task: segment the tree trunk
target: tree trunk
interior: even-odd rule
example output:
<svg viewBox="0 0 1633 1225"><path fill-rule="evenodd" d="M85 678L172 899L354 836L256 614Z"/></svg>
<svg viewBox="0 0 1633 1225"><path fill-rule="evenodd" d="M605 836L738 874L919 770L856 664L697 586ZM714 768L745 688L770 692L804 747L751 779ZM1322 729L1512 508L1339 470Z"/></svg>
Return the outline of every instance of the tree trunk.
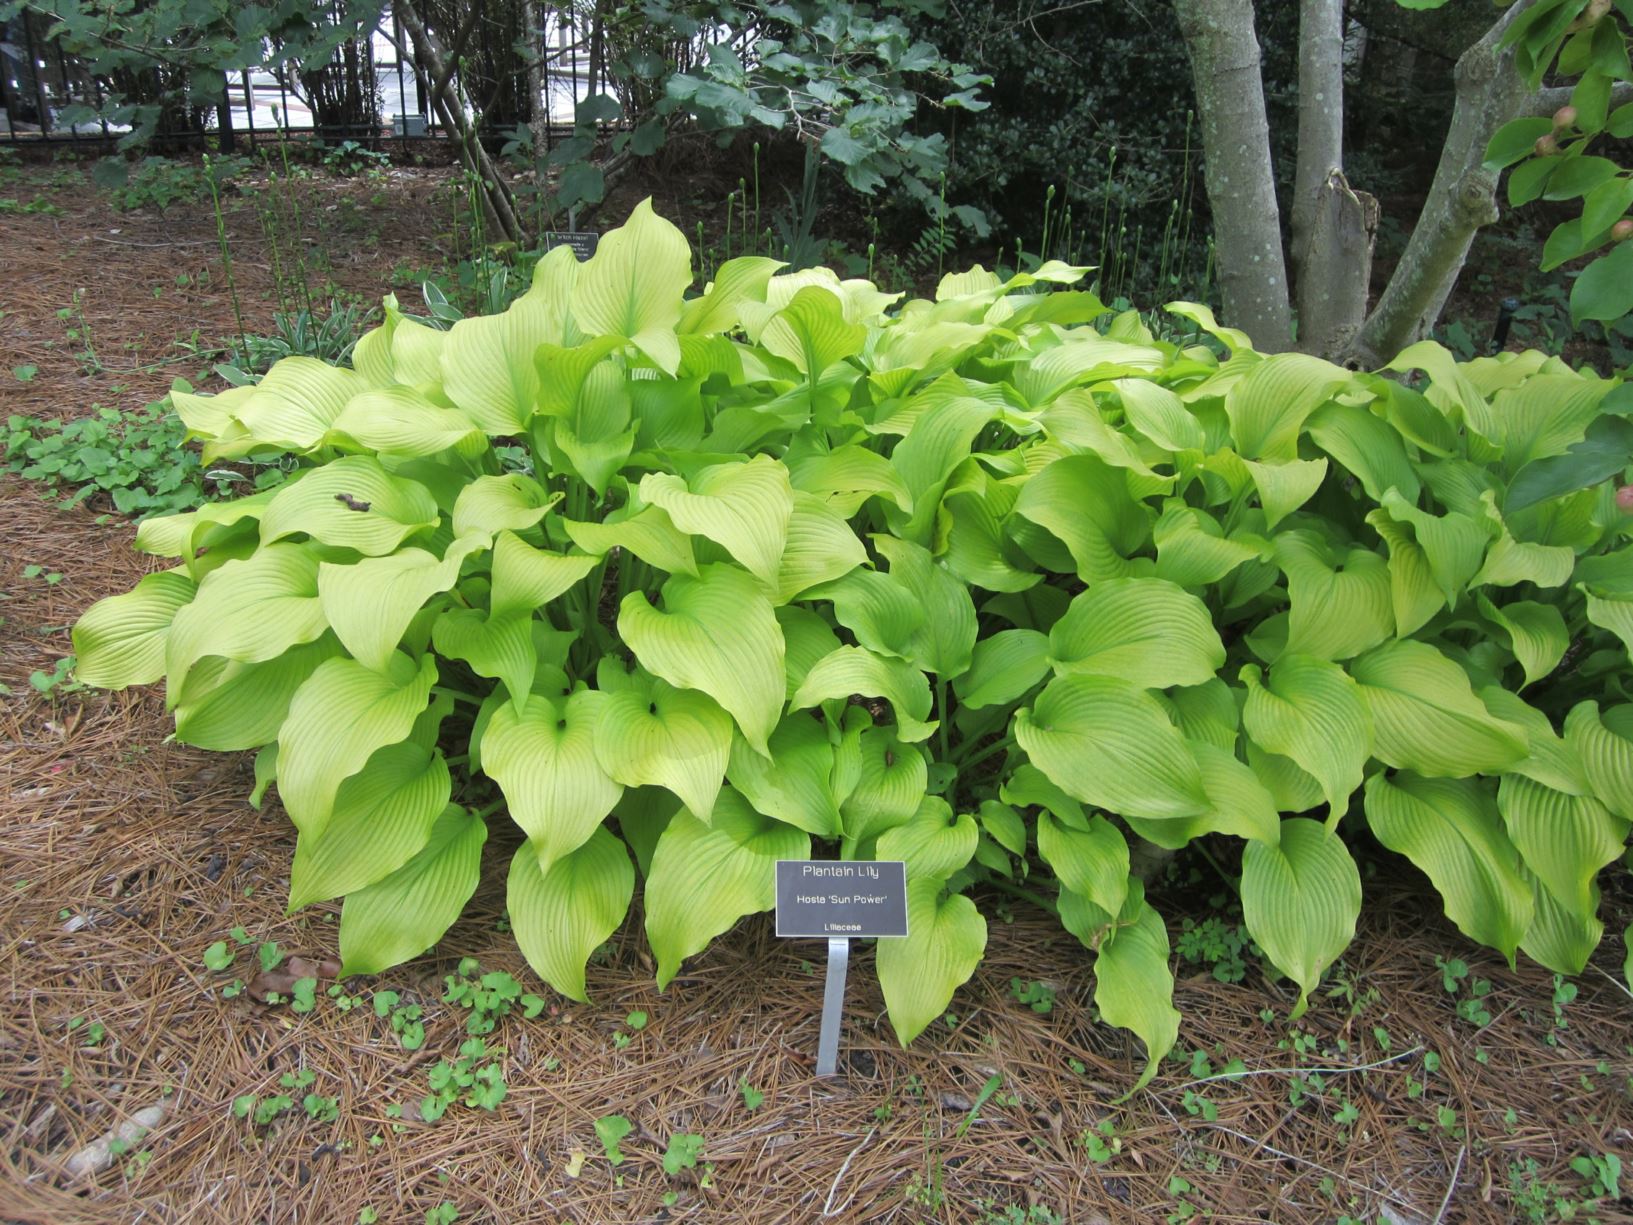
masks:
<svg viewBox="0 0 1633 1225"><path fill-rule="evenodd" d="M1533 0L1519 0L1456 62L1456 105L1430 194L1390 283L1356 339L1349 356L1352 362L1368 367L1379 367L1432 329L1460 273L1477 229L1497 220L1496 191L1499 175L1482 167L1489 137L1503 124L1525 112L1535 96L1514 68L1512 51L1498 47L1504 31Z"/></svg>
<svg viewBox="0 0 1633 1225"><path fill-rule="evenodd" d="M507 239L519 245L525 243L526 237L515 210L514 200L507 184L481 144L466 113L451 71L434 36L426 29L411 0L396 0L397 14L414 45L416 58L424 67L432 81L432 100L459 149L462 162L481 184L483 199L494 221Z"/></svg>
<svg viewBox="0 0 1633 1225"><path fill-rule="evenodd" d="M1269 353L1286 349L1291 341L1291 314L1260 70L1260 53L1254 30L1252 0L1175 0L1176 12L1189 55L1202 130L1206 184L1217 242L1217 263L1225 321L1247 332L1258 348Z"/></svg>
<svg viewBox="0 0 1633 1225"><path fill-rule="evenodd" d="M1353 190L1341 171L1334 170L1320 189L1311 213L1309 241L1298 284L1300 350L1328 358L1346 354L1366 318L1373 251L1379 213L1377 200L1369 194Z"/></svg>
<svg viewBox="0 0 1633 1225"><path fill-rule="evenodd" d="M1343 170L1343 0L1302 0L1299 33L1298 87L1299 91L1298 143L1292 205L1290 255L1299 292L1302 322L1305 285L1304 269L1312 236L1312 225L1317 210L1323 202L1332 175Z"/></svg>

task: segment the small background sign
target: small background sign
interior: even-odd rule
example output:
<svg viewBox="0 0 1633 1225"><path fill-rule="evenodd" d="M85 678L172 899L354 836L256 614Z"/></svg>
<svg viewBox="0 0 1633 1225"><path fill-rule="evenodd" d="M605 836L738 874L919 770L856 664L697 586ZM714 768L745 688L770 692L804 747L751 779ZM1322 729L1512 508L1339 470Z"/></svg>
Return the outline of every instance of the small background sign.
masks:
<svg viewBox="0 0 1633 1225"><path fill-rule="evenodd" d="M546 252L560 246L572 247L577 260L586 261L595 254L599 236L598 232L570 232L545 232L542 236L543 247Z"/></svg>
<svg viewBox="0 0 1633 1225"><path fill-rule="evenodd" d="M777 861L776 866L776 934L780 937L837 938L904 937L908 934L905 865L902 861Z"/></svg>

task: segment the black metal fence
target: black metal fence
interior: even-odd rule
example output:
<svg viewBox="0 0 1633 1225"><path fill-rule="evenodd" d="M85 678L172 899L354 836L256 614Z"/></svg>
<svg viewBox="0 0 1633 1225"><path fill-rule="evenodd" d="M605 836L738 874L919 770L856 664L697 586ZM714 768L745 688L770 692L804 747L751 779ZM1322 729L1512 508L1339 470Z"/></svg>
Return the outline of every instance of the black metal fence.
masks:
<svg viewBox="0 0 1633 1225"><path fill-rule="evenodd" d="M152 82L135 82L154 98L171 97L150 140L156 150L170 152L216 148L231 152L241 141L253 148L259 140L299 137L355 141L378 149L387 142L445 136L429 97L431 84L399 22L388 10L376 27L357 40L367 54L341 57L314 70L270 66L219 75L219 83L166 80L162 68L151 68ZM115 83L97 76L47 34L46 21L26 7L0 30L0 145L87 145L111 150L131 130L104 117L104 102L115 93ZM571 126L575 103L606 82L588 52L589 39L576 36L569 18L550 13L540 34L542 95L532 105L545 108L549 127ZM83 106L97 115L93 120L72 122L75 111ZM125 78L118 93L129 96L133 82Z"/></svg>

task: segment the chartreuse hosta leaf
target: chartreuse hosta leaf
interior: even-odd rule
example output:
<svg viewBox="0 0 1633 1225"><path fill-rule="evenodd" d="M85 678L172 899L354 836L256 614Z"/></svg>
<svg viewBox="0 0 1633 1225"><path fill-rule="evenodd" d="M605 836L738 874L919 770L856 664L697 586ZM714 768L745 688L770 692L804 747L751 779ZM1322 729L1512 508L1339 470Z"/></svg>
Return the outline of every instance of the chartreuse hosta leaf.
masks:
<svg viewBox="0 0 1633 1225"><path fill-rule="evenodd" d="M488 832L482 818L452 804L436 820L426 845L400 868L367 887L348 895L342 908L339 936L343 975L375 973L419 955L436 943L455 921L478 884L481 850Z"/></svg>
<svg viewBox="0 0 1633 1225"><path fill-rule="evenodd" d="M732 719L711 697L695 690L678 689L660 680L650 680L635 688L607 694L600 708L594 735L595 755L603 770L615 781L629 787L656 785L666 787L681 799L694 816L708 821L726 769L732 744Z"/></svg>
<svg viewBox="0 0 1633 1225"><path fill-rule="evenodd" d="M412 621L429 598L454 586L466 558L487 547L487 537L469 536L453 541L442 558L421 548L407 547L386 557L366 557L356 563L341 565L326 562L318 567L317 582L318 603L322 615L351 654L372 668L384 670Z"/></svg>
<svg viewBox="0 0 1633 1225"><path fill-rule="evenodd" d="M865 548L841 514L815 495L795 490L794 507L789 520L786 545L779 562L777 581L769 593L780 607L808 589L839 578L868 561Z"/></svg>
<svg viewBox="0 0 1633 1225"><path fill-rule="evenodd" d="M305 534L326 545L353 549L367 556L382 556L392 552L409 537L437 525L437 507L427 487L391 474L370 456L349 456L322 466L277 490L260 516L260 540L266 545L292 535Z"/></svg>
<svg viewBox="0 0 1633 1225"><path fill-rule="evenodd" d="M1574 915L1591 916L1598 905L1593 883L1600 869L1623 853L1629 826L1593 797L1567 795L1512 773L1501 780L1497 802L1510 838L1523 856L1526 864L1557 901Z"/></svg>
<svg viewBox="0 0 1633 1225"><path fill-rule="evenodd" d="M930 878L945 880L966 866L975 855L979 834L975 818L968 813L955 815L946 801L936 796L925 796L911 821L887 831L878 838L878 859L904 861L908 878Z"/></svg>
<svg viewBox="0 0 1633 1225"><path fill-rule="evenodd" d="M1175 818L1199 815L1210 808L1195 757L1156 699L1143 689L1115 679L1089 676L1062 676L1048 684L1030 709L1022 709L1015 717L1014 732L1023 751L1050 779L1075 798L1122 815L1155 818Z"/></svg>
<svg viewBox="0 0 1633 1225"><path fill-rule="evenodd" d="M1513 965L1515 952L1533 921L1532 889L1520 873L1520 854L1505 832L1492 792L1475 780L1427 779L1404 771L1390 779L1379 773L1366 786L1365 811L1371 830L1385 846L1407 857L1428 875L1442 898L1447 915L1470 938L1500 951Z"/></svg>
<svg viewBox="0 0 1633 1225"><path fill-rule="evenodd" d="M482 768L503 790L509 814L527 834L541 871L548 874L555 862L580 848L612 810L624 787L607 775L597 760L594 743L599 708L611 696L588 689L556 702L534 693L518 704L507 704L494 712L483 737Z"/></svg>
<svg viewBox="0 0 1633 1225"><path fill-rule="evenodd" d="M1240 675L1248 690L1242 720L1248 735L1265 750L1291 759L1320 783L1333 824L1346 813L1350 796L1362 781L1363 769L1372 752L1373 732L1371 714L1355 681L1337 665L1307 656L1289 654L1279 657L1266 681L1258 667L1247 665Z"/></svg>
<svg viewBox="0 0 1633 1225"><path fill-rule="evenodd" d="M1569 644L1569 634L1562 614L1557 606L1533 601L1515 601L1499 607L1482 594L1475 601L1485 617L1501 628L1524 674L1524 684L1530 685L1548 675L1559 663Z"/></svg>
<svg viewBox="0 0 1633 1225"><path fill-rule="evenodd" d="M768 739L769 758L753 749L740 735L734 738L727 768L727 779L758 811L821 837L835 838L843 835L843 826L832 784L834 753L823 721L802 712L785 717Z"/></svg>
<svg viewBox="0 0 1633 1225"><path fill-rule="evenodd" d="M1117 678L1143 688L1200 685L1212 679L1225 660L1225 651L1205 604L1175 584L1154 577L1102 581L1078 596L1049 633L1051 662L1056 672Z"/></svg>
<svg viewBox="0 0 1633 1225"><path fill-rule="evenodd" d="M1361 901L1361 883L1356 865L1338 836L1322 824L1302 817L1283 821L1278 845L1251 841L1244 850L1241 887L1244 921L1250 934L1276 968L1300 985L1300 997L1290 1016L1293 1020L1302 1015L1324 969L1335 961L1353 939Z"/></svg>
<svg viewBox="0 0 1633 1225"><path fill-rule="evenodd" d="M326 634L311 643L295 646L273 659L257 663L242 663L211 655L192 671L187 687L175 709L176 738L183 743L218 751L245 751L276 741L294 695L320 664L343 653L334 635Z"/></svg>
<svg viewBox="0 0 1633 1225"><path fill-rule="evenodd" d="M682 962L746 915L770 909L775 904L774 863L780 859L804 859L810 855L810 839L807 833L758 813L736 792L727 787L721 791L708 826L685 812L677 813L657 841L645 890L647 935L658 961L657 980L660 991L674 978Z"/></svg>
<svg viewBox="0 0 1633 1225"><path fill-rule="evenodd" d="M442 407L411 387L394 386L361 393L350 399L331 425L327 438L330 444L345 449L412 458L430 457L451 448L466 456L479 455L487 446L482 430L465 414L456 409Z"/></svg>
<svg viewBox="0 0 1633 1225"><path fill-rule="evenodd" d="M913 819L928 788L928 763L916 746L900 741L893 727L873 727L865 710L848 713L845 733L835 751L834 792L839 799L847 855L889 829Z"/></svg>
<svg viewBox="0 0 1633 1225"><path fill-rule="evenodd" d="M565 554L533 547L511 531L499 531L494 540L492 556L492 588L490 594L490 609L495 617L528 613L547 604L574 586L597 565L596 557L589 554Z"/></svg>
<svg viewBox="0 0 1633 1225"><path fill-rule="evenodd" d="M1130 570L1129 557L1147 541L1151 530L1147 511L1129 495L1124 470L1111 467L1095 456L1084 454L1059 458L1032 477L1023 488L1014 508L1016 514L1046 529L1064 544L1075 562L1078 576L1088 583L1126 576Z"/></svg>
<svg viewBox="0 0 1633 1225"><path fill-rule="evenodd" d="M1592 905L1585 913L1567 907L1532 873L1522 867L1522 873L1532 889L1534 909L1532 923L1520 945L1522 951L1543 966L1558 973L1569 975L1581 973L1603 936L1604 926L1597 916L1599 891L1596 885L1590 889Z"/></svg>
<svg viewBox="0 0 1633 1225"><path fill-rule="evenodd" d="M771 319L760 332L759 341L767 350L789 361L813 383L833 365L860 352L866 340L866 328L846 322L843 304L834 294L815 285L799 290L788 304Z"/></svg>
<svg viewBox="0 0 1633 1225"><path fill-rule="evenodd" d="M276 658L289 647L314 640L328 628L318 593L318 554L302 544L277 544L264 547L247 559L228 562L205 577L191 602L175 613L166 642L165 664L173 706L187 695L189 671L201 658L212 655L242 662L258 662Z"/></svg>
<svg viewBox="0 0 1633 1225"><path fill-rule="evenodd" d="M507 912L518 943L533 970L556 990L580 1002L588 1002L584 971L589 957L617 930L627 914L634 887L634 872L624 845L607 829L598 825L579 848L554 860L547 870L541 870L541 860L530 844L524 844L512 859L507 888Z"/></svg>
<svg viewBox="0 0 1633 1225"><path fill-rule="evenodd" d="M1633 821L1633 705L1610 706L1601 714L1597 703L1588 700L1570 710L1565 722L1565 740L1593 794L1614 814L1624 820Z"/></svg>
<svg viewBox="0 0 1633 1225"><path fill-rule="evenodd" d="M396 872L427 845L438 817L447 809L453 785L449 769L442 755L410 740L379 748L360 772L344 780L336 796L333 815L319 837L300 836L291 871L289 907L291 911L311 903L358 891Z"/></svg>
<svg viewBox="0 0 1633 1225"><path fill-rule="evenodd" d="M647 671L679 688L702 690L733 716L752 747L765 754L767 738L781 715L784 693L784 641L771 604L751 575L733 566L718 563L701 567L697 578L676 574L663 585L663 611L654 610L643 593L631 593L619 608L618 630Z"/></svg>
<svg viewBox="0 0 1633 1225"><path fill-rule="evenodd" d="M644 508L636 514L599 523L565 520L563 526L573 544L587 553L599 557L615 548L626 550L650 565L667 573L697 574L697 565L690 537L677 528L666 512L654 506Z"/></svg>
<svg viewBox="0 0 1633 1225"><path fill-rule="evenodd" d="M1218 582L1247 562L1267 557L1270 547L1268 540L1254 536L1226 536L1218 521L1204 511L1176 503L1169 507L1155 525L1154 536L1157 553L1156 574L1158 578L1189 588Z"/></svg>
<svg viewBox="0 0 1633 1225"><path fill-rule="evenodd" d="M767 284L775 273L786 265L781 261L759 256L747 256L725 261L717 270L714 280L700 297L684 304L676 330L683 335L728 332L738 324L738 306L745 301L763 300Z"/></svg>
<svg viewBox="0 0 1633 1225"><path fill-rule="evenodd" d="M571 298L573 318L586 335L613 335L627 338L662 370L673 376L680 363L680 349L675 329L681 318L683 294L693 281L688 240L674 225L653 213L649 199L638 204L625 225L602 236L594 256L580 268Z"/></svg>
<svg viewBox="0 0 1633 1225"><path fill-rule="evenodd" d="M1050 673L1050 638L1038 631L1027 629L1001 630L976 642L969 670L952 683L962 705L972 709L1007 704L1019 698Z"/></svg>
<svg viewBox="0 0 1633 1225"><path fill-rule="evenodd" d="M954 991L971 977L986 947L987 923L969 898L959 894L945 895L943 882L935 877L908 878L908 936L880 940L876 957L877 972L892 1026L904 1046L945 1013Z"/></svg>
<svg viewBox="0 0 1633 1225"><path fill-rule="evenodd" d="M786 469L765 455L746 462L717 464L701 469L689 480L663 473L649 473L640 483L640 498L665 511L679 531L702 536L717 543L768 586L775 587L793 508L793 492Z"/></svg>
<svg viewBox="0 0 1633 1225"><path fill-rule="evenodd" d="M883 534L874 538L875 546L890 565L889 578L923 613L921 626L909 649L909 659L920 669L947 678L964 673L970 667L971 653L978 634L975 608L967 587L933 559L927 548Z"/></svg>
<svg viewBox="0 0 1633 1225"><path fill-rule="evenodd" d="M1129 851L1123 835L1103 817L1095 816L1080 819L1069 815L1058 818L1043 810L1038 816L1037 827L1038 854L1054 872L1064 888L1090 901L1109 913L1119 913L1126 899L1129 875Z"/></svg>
<svg viewBox="0 0 1633 1225"><path fill-rule="evenodd" d="M519 532L535 526L561 498L560 494L551 494L532 478L519 473L504 475L480 476L462 488L454 507L453 528L455 537L486 536L505 530Z"/></svg>
<svg viewBox="0 0 1633 1225"><path fill-rule="evenodd" d="M331 424L354 394L363 390L363 380L354 372L305 356L292 356L280 359L245 396L230 407L231 415L258 446L300 451L319 445Z"/></svg>
<svg viewBox="0 0 1633 1225"><path fill-rule="evenodd" d="M1374 730L1373 755L1389 765L1427 776L1457 778L1504 771L1527 756L1527 738L1522 727L1495 717L1475 695L1463 670L1430 644L1396 640L1354 661L1349 667L1372 714Z"/></svg>
<svg viewBox="0 0 1633 1225"><path fill-rule="evenodd" d="M851 694L888 699L896 720L897 732L905 742L923 741L936 729L937 721L928 720L932 703L928 682L923 672L902 660L881 656L864 648L841 646L813 664L788 705L797 712L831 699L847 699Z"/></svg>
<svg viewBox="0 0 1633 1225"><path fill-rule="evenodd" d="M1384 560L1370 550L1356 549L1334 554L1315 534L1301 530L1282 532L1274 541L1277 562L1286 575L1290 604L1286 651L1331 660L1345 660L1381 643L1395 632L1389 571Z"/></svg>
<svg viewBox="0 0 1633 1225"><path fill-rule="evenodd" d="M279 734L278 790L288 814L301 833L321 837L331 818L337 791L344 780L362 769L373 751L406 738L425 706L437 673L436 659L429 653L417 662L398 652L383 670L375 670L347 657L324 660L296 693Z"/></svg>
<svg viewBox="0 0 1633 1225"><path fill-rule="evenodd" d="M1346 370L1313 356L1294 353L1274 354L1255 365L1225 396L1225 405L1237 451L1246 459L1297 460L1297 441L1306 419L1352 378Z"/></svg>
<svg viewBox="0 0 1633 1225"><path fill-rule="evenodd" d="M197 586L183 570L170 570L143 577L130 592L100 600L79 619L71 634L76 658L76 676L86 684L113 690L155 682L165 676L167 637L176 614L194 598Z"/></svg>
<svg viewBox="0 0 1633 1225"><path fill-rule="evenodd" d="M1061 890L1059 905L1062 924L1088 948L1097 952L1095 1003L1106 1022L1131 1031L1146 1045L1146 1066L1127 1096L1147 1085L1177 1038L1181 1014L1172 1006L1173 978L1169 965L1170 949L1166 928L1159 914L1145 902L1143 888L1137 879L1129 879L1125 903L1115 915L1069 889Z"/></svg>
<svg viewBox="0 0 1633 1225"><path fill-rule="evenodd" d="M449 608L440 614L432 626L432 643L441 655L466 663L477 675L502 681L509 695L520 707L532 689L539 671L538 651L533 628L542 624L519 612L496 616L475 608Z"/></svg>

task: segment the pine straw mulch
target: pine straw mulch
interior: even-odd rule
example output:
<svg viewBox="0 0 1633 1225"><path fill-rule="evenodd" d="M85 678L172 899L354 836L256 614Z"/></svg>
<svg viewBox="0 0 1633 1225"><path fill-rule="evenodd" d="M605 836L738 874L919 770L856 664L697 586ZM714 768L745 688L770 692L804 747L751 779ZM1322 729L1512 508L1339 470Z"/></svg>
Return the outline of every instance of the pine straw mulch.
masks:
<svg viewBox="0 0 1633 1225"><path fill-rule="evenodd" d="M508 1095L494 1114L455 1105L439 1123L400 1122L386 1112L424 1097L432 1062L457 1056L464 1012L438 999L460 953L539 989L502 926L504 862L514 846L496 821L481 891L436 955L347 987L365 1001L348 1012L321 993L312 1013L225 997L200 957L235 926L318 964L335 954L335 906L283 915L294 833L278 812L249 809L250 761L165 743L163 700L153 691L40 699L17 681L67 648L61 630L91 599L125 587L140 571L124 529L97 526L88 510L59 511L16 482L0 486L0 511L15 547L0 562L5 602L0 678L14 689L0 715L0 1219L61 1225L104 1221L351 1222L371 1204L385 1221L415 1221L446 1200L468 1221L973 1221L1038 1204L1073 1222L1162 1220L1188 1203L1215 1221L1500 1221L1525 1218L1514 1192L1551 1183L1575 1191L1572 1156L1632 1152L1633 1010L1612 976L1620 941L1611 936L1556 1025L1550 976L1529 964L1514 973L1435 916L1422 883L1393 863L1370 878L1360 936L1303 1021L1288 1025L1289 993L1257 975L1232 986L1185 966L1175 997L1185 1016L1178 1053L1147 1091L1118 1106L1138 1070L1138 1045L1092 1019L1087 954L1024 902L992 924L987 959L953 1003L956 1025L936 1025L905 1052L894 1044L865 947L857 949L847 998L843 1080L812 1076L822 989L820 945L776 941L764 916L744 921L659 995L636 912L590 971L591 1008L556 998L537 1021L507 1017L488 1041L501 1048ZM232 1117L234 1097L278 1092L278 1076L302 1067L316 1074L311 1092L339 1098L339 1120L320 1124L296 1109L267 1129ZM139 1110L158 1104L166 1119L97 1178L69 1177L65 1160ZM1459 1018L1435 957L1459 956L1492 985L1485 1029ZM366 1000L386 987L425 1007L426 1048L405 1052ZM664 1175L660 1158L671 1134L700 1133L711 1174ZM593 1120L616 1112L635 1124L616 1170L601 1155ZM1195 1084L1193 1050L1218 1067L1239 1058L1250 1076ZM1053 987L1054 1008L1040 1015L1015 999L1012 978ZM1156 898L1166 914L1207 914L1194 886ZM56 586L20 578L26 559L63 571ZM1102 1124L1110 1159L1094 1162L1081 1134ZM635 1009L651 1017L625 1047L614 1041ZM995 1074L1003 1085L969 1120L982 1085ZM1607 919L1633 910L1625 892L1606 900ZM751 1113L741 1082L766 1095ZM1633 1218L1601 1204L1600 1220Z"/></svg>
<svg viewBox="0 0 1633 1225"><path fill-rule="evenodd" d="M66 162L11 170L15 179L0 179L0 197L50 203L50 213L0 212L0 256L5 272L0 324L0 418L12 413L54 418L82 415L93 401L127 410L164 396L177 375L203 386L224 342L236 342L236 321L209 197L119 213L92 184L87 163ZM392 167L376 180L339 178L315 167L293 188L303 216L301 234L286 231L275 249L264 231L256 203L269 189L265 170L252 171L223 192L223 214L240 308L249 336L273 334L277 298L274 259L284 261L286 279L300 253L311 276L315 312L328 312L327 285L376 307L395 269L424 269L448 262L455 204L447 168ZM418 282L398 290L419 311ZM77 289L84 319L59 317L60 310L72 310ZM18 366L36 366L37 373L26 382L12 376ZM68 329L88 333L95 361L86 358L84 335L69 339Z"/></svg>

